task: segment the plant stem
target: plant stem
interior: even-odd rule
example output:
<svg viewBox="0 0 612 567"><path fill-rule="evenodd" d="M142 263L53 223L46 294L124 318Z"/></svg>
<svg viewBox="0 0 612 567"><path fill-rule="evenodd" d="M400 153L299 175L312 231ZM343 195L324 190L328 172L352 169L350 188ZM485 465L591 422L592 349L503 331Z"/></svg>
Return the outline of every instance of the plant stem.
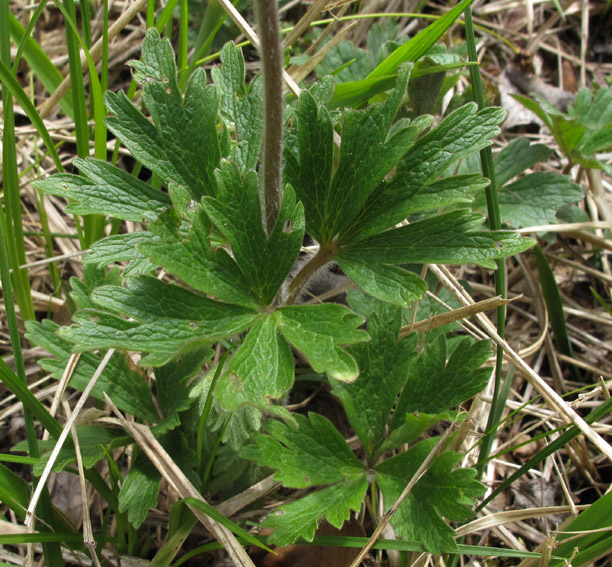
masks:
<svg viewBox="0 0 612 567"><path fill-rule="evenodd" d="M333 245L322 246L313 258L306 263L300 270L289 286L289 296L286 302L287 306L295 303L300 294L310 279L315 273L332 259L336 249Z"/></svg>
<svg viewBox="0 0 612 567"><path fill-rule="evenodd" d="M263 176L263 188L264 216L266 233L270 235L275 224L282 199L281 171L284 96L283 91L283 66L277 5L276 0L257 0L256 5L258 28L264 85L264 117Z"/></svg>
<svg viewBox="0 0 612 567"><path fill-rule="evenodd" d="M487 433L483 439L478 462L476 466L479 476L482 476L497 428L496 418L499 416L498 407L503 406L506 400L500 400L503 350L499 345L496 352L496 358L494 391L486 429ZM486 147L480 153L483 175L490 181L490 185L485 189L487 205L489 225L492 230L500 230L501 223L492 151L490 147ZM472 17L470 6L464 12L465 21L469 61L478 62ZM471 66L470 70L471 80L474 99L481 110L485 107L484 95L478 66ZM495 274L495 284L496 294L506 299L505 261L501 258L497 262L497 270ZM501 305L497 310L497 332L500 337L504 337L506 311L505 305Z"/></svg>

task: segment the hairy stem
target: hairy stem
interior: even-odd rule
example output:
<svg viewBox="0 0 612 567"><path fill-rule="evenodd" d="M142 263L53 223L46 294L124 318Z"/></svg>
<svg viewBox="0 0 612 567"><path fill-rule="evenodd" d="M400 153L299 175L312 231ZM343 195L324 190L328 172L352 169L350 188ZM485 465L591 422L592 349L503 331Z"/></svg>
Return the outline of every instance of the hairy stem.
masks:
<svg viewBox="0 0 612 567"><path fill-rule="evenodd" d="M322 246L311 260L304 265L289 286L289 296L285 304L291 305L294 304L311 277L320 269L331 260L336 250L334 246Z"/></svg>
<svg viewBox="0 0 612 567"><path fill-rule="evenodd" d="M283 67L278 18L277 4L276 0L256 0L258 30L264 85L264 114L263 177L263 192L265 228L268 235L272 232L282 200L281 168L282 146L284 97L283 92Z"/></svg>

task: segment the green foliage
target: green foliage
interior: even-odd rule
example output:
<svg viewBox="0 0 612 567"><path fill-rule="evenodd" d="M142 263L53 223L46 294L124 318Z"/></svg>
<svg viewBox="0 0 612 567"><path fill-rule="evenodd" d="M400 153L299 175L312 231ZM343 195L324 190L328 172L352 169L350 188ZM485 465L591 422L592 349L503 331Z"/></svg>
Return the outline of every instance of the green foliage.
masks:
<svg viewBox="0 0 612 567"><path fill-rule="evenodd" d="M566 176L551 172L537 172L524 175L513 181L512 180L539 162L545 160L552 151L543 144L530 145L528 139L518 138L502 150L495 158L495 169L497 182L499 187L498 198L502 222L517 228L550 224L559 222L557 216L562 208L582 200L584 196L581 188ZM485 210L486 206L484 195L477 195L474 206L480 210Z"/></svg>
<svg viewBox="0 0 612 567"><path fill-rule="evenodd" d="M480 367L490 353L490 346L486 341L478 342L465 338L456 345L447 362L444 335L430 345L418 356L415 340L398 340L401 321L401 308L378 302L375 314L369 317L368 329L371 341L349 348L359 364L361 373L358 382L349 383L331 379L334 393L342 400L348 420L362 442L368 456L365 464L357 460L338 431L325 417L312 413L307 417L296 415L294 425L271 421L265 425L267 434L255 435L255 445L244 448L242 456L279 471L275 478L288 487L299 488L324 485L324 488L290 504L282 506L276 514L269 516L264 525L275 529L270 541L284 546L299 537L312 541L317 523L324 518L337 528L362 506L364 494L373 473L383 493L387 507L393 504L431 450L437 439L432 438L417 444L407 452L381 461L381 457L391 449L414 440L426 429L451 415L444 413L483 389L492 370ZM415 541L423 541L427 549L435 553L456 550L452 529L441 519L464 520L470 516L470 508L485 488L474 479L474 470L454 469L462 456L447 452L441 454L400 507L392 522L400 536Z"/></svg>
<svg viewBox="0 0 612 567"><path fill-rule="evenodd" d="M583 86L577 94L575 100L569 107L567 113L562 112L541 98L531 98L519 95L512 95L523 105L539 117L550 130L564 155L573 163L578 164L586 168L606 168L594 155L609 149L612 145L612 89L606 86L600 86L593 91Z"/></svg>
<svg viewBox="0 0 612 567"><path fill-rule="evenodd" d="M36 183L37 189L68 198L74 213L107 215L143 224L143 232L113 235L95 244L86 260L85 281L72 281L76 311L72 325L60 329L49 321L28 324L28 337L55 357L40 364L59 378L72 351L82 353L71 383L81 389L101 359L94 351L117 348L93 392L97 398L105 391L120 409L154 425L153 431L196 486L220 478L224 470L241 470L238 455L279 470L277 477L289 487L323 487L268 518L276 544L288 543L301 536L311 540L322 517L338 528L362 503L370 481L379 483L388 506L423 460L435 439L417 444L407 453L385 460L388 451L416 440L422 432L442 420L455 420L453 408L482 389L491 371L481 368L490 347L467 338L451 341L438 334L418 354L416 337L398 340L403 309L424 296L427 286L406 263L474 263L494 269L495 261L527 249L533 242L508 231L482 230L483 216L470 210L470 204L487 183L480 174L445 176L447 168L490 144L504 115L499 109L478 110L474 104L457 109L433 128L433 117L406 118L402 109L414 64L401 64L422 54L411 41L392 52L369 76L398 72L393 88L376 104L340 112L328 111L334 84L327 79L305 91L288 111L283 195L276 223L268 235L264 229L258 163L262 134L262 92L259 78L246 85L242 53L228 44L209 84L203 69L194 71L181 94L172 48L155 30L148 30L140 62L132 62L147 116L122 93L107 93L108 127L163 188L144 183L113 165L88 158L76 162L80 175L58 175ZM473 480L473 472L457 468L459 456L442 452L393 520L400 535L423 540L430 551L456 550L448 520L464 520L482 487ZM279 403L290 391L295 378L295 351L314 372L326 374L367 454L367 466L357 459L333 425L321 415L293 416ZM350 307L338 304L296 305L312 278L335 261L366 295ZM119 510L129 510L128 520L137 527L155 501L160 483L140 457L132 466L119 494ZM229 363L200 376L202 365L211 361L216 344L233 350ZM208 462L199 462L190 447L205 407L203 448ZM147 367L155 385L156 401L139 368L121 351L141 352L139 367ZM299 258L306 231L318 242L318 253ZM444 15L426 38L432 45L451 20ZM266 434L258 433L266 413L283 419L264 423ZM443 488L433 495L430 487L444 479Z"/></svg>

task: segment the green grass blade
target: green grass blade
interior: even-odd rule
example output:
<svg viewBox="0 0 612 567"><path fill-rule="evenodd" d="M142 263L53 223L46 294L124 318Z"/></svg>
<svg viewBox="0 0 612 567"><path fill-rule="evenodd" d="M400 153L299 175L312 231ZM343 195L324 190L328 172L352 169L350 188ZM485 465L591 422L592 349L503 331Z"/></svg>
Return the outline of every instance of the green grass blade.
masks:
<svg viewBox="0 0 612 567"><path fill-rule="evenodd" d="M570 523L560 535L557 541L559 545L554 552L555 556L565 558L550 563L550 567L560 567L565 564L565 560L571 558L571 564L575 567L590 563L596 559L612 552L612 492L608 492L579 514L577 518ZM592 532L576 537L576 533L564 533L567 532ZM574 548L579 548L579 552L574 556Z"/></svg>
<svg viewBox="0 0 612 567"><path fill-rule="evenodd" d="M497 427L500 414L499 407L505 406L505 400L501 396L502 388L503 348L498 346L496 352L496 361L494 383L494 391L486 428L487 433L482 442L477 469L481 476L492 446ZM480 151L481 166L484 177L490 180L489 186L485 190L487 205L489 226L493 230L499 230L501 226L501 218L497 193L497 186L492 151L489 146ZM465 12L466 36L469 60L474 63L478 63L474 30L471 13L471 9L468 5ZM475 101L480 109L485 108L485 100L478 66L472 66L470 70L472 89ZM505 261L501 259L496 261L495 284L496 294L506 298L506 286ZM505 325L506 309L504 304L497 308L497 334L503 338L505 333Z"/></svg>
<svg viewBox="0 0 612 567"><path fill-rule="evenodd" d="M458 544L455 552L450 553L455 556L462 555L468 555L484 557L498 557L522 559L537 559L541 558L541 553L485 546L479 546ZM315 535L312 542L300 542L300 545L310 545L330 547L339 547L362 548L368 543L368 538L344 536L323 536ZM406 552L426 553L427 551L421 542L412 541L380 539L373 545L372 549L401 551ZM221 545L217 542L211 542L191 550L174 563L172 567L178 567L190 559L198 555L219 549ZM265 541L265 537L260 540Z"/></svg>
<svg viewBox="0 0 612 567"><path fill-rule="evenodd" d="M63 172L63 168L55 146L43 121L32 103L26 93L11 72L10 67L6 65L3 61L0 61L0 81L9 91L24 111L45 143L58 172Z"/></svg>
<svg viewBox="0 0 612 567"><path fill-rule="evenodd" d="M180 0L179 36L177 54L177 64L179 71L187 68L188 62L188 27L189 21L188 4L188 0Z"/></svg>
<svg viewBox="0 0 612 567"><path fill-rule="evenodd" d="M573 439L581 434L580 430L577 426L572 426L555 440L542 449L533 457L500 484L477 508L477 512L483 508L500 493L505 490L525 474L554 453L562 448ZM583 419L589 424L591 424L612 411L612 398L609 398Z"/></svg>
<svg viewBox="0 0 612 567"><path fill-rule="evenodd" d="M428 26L407 42L395 50L372 71L367 78L383 77L395 74L401 64L407 61L416 61L430 49L450 27L463 12L471 4L472 0L464 0L446 13L446 14L433 23Z"/></svg>
<svg viewBox="0 0 612 567"><path fill-rule="evenodd" d="M218 511L212 506L201 500L192 497L188 497L181 500L181 502L194 508L196 508L227 529L251 545L255 545L267 551L272 551L266 546L260 540L243 529Z"/></svg>
<svg viewBox="0 0 612 567"><path fill-rule="evenodd" d="M54 0L55 5L62 11L67 24L73 24L65 26L66 43L69 63L69 71L73 94L72 100L75 112L74 120L77 151L78 156L82 158L89 155L89 133L88 120L86 108L86 96L84 86L82 68L80 58L79 46L77 39L79 35L74 23L76 20L76 14L73 0L63 0L63 6L58 0Z"/></svg>
<svg viewBox="0 0 612 567"><path fill-rule="evenodd" d="M386 91L394 87L397 79L397 74L389 76L372 78L367 78L362 80L340 83L335 86L334 92L328 106L331 109L351 106L355 107L361 102L375 95ZM413 70L411 73L411 79L438 72L447 71L468 67L475 64L462 62L437 66L422 70Z"/></svg>
<svg viewBox="0 0 612 567"><path fill-rule="evenodd" d="M572 348L567 329L564 310L560 292L553 273L544 253L540 247L536 246L534 250L543 293L548 311L549 319L557 347L561 353L572 358Z"/></svg>
<svg viewBox="0 0 612 567"><path fill-rule="evenodd" d="M80 45L85 54L89 69L91 93L94 119L94 149L95 157L106 160L107 156L106 146L107 138L107 131L105 121L106 110L101 86L94 62L85 43L80 37L75 23L68 9L60 4L56 4L63 15L67 24L71 29L74 37ZM83 248L89 248L93 243L104 236L104 230L105 218L101 215L87 215L83 217L84 235ZM79 152L78 133L77 134L77 153ZM87 123L87 142L89 138L89 131ZM89 147L87 147L87 155L89 152ZM80 78L82 84L82 74Z"/></svg>
<svg viewBox="0 0 612 567"><path fill-rule="evenodd" d="M10 35L18 46L17 56L14 61L18 62L22 55L35 75L49 93L53 93L63 79L61 72L55 67L48 56L32 36L33 27L46 6L48 0L43 0L36 9L26 31L14 15L9 14ZM74 119L74 109L72 103L72 93L70 89L59 101L60 107L69 118Z"/></svg>
<svg viewBox="0 0 612 567"><path fill-rule="evenodd" d="M62 533L52 532L42 533L38 532L36 533L27 533L4 535L0 535L0 545L14 545L30 543L46 543L50 542L65 543L82 543L83 539L82 535L73 533Z"/></svg>
<svg viewBox="0 0 612 567"><path fill-rule="evenodd" d="M62 427L41 403L30 391L23 382L1 358L0 361L0 379L25 407L55 439L59 438L62 431Z"/></svg>
<svg viewBox="0 0 612 567"><path fill-rule="evenodd" d="M12 281L16 300L24 320L34 319L34 309L30 289L29 275L26 270L18 268L25 263L25 243L23 234L22 211L17 159L13 99L10 87L2 79L3 126L2 141L2 174L4 193L4 209L0 215L0 223L2 230L1 238L5 239L7 259L5 276L8 282L8 268L12 269ZM8 16L9 12L8 0L0 0L0 60L9 77L15 79L9 70L11 62L11 47ZM5 301L12 304L13 297L8 287ZM3 256L6 252L0 251Z"/></svg>
<svg viewBox="0 0 612 567"><path fill-rule="evenodd" d="M157 20L155 26L158 31L161 34L164 28L170 21L172 17L173 12L179 0L170 0L165 6Z"/></svg>
<svg viewBox="0 0 612 567"><path fill-rule="evenodd" d="M28 483L5 466L0 463L0 501L13 511L19 517L24 520L31 493L30 488Z"/></svg>

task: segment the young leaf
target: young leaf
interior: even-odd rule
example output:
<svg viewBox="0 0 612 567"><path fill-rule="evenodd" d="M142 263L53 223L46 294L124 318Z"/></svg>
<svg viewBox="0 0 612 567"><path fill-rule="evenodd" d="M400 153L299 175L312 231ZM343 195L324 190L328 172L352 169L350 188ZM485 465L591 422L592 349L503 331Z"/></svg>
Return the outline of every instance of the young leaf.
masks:
<svg viewBox="0 0 612 567"><path fill-rule="evenodd" d="M243 174L250 170L255 169L259 155L263 130L263 99L260 79L256 78L249 86L245 87L245 73L244 60L241 50L231 42L227 42L220 53L221 66L212 69L211 74L217 90L220 102L219 113L224 120L227 128L235 131L236 143L232 144L230 156Z"/></svg>
<svg viewBox="0 0 612 567"><path fill-rule="evenodd" d="M279 469L275 478L286 486L294 488L331 484L344 481L348 477L363 474L365 466L355 457L344 439L328 419L315 413L309 413L308 418L297 413L294 417L297 425L290 425L274 420L269 421L263 426L269 435L257 434L254 439L257 444L246 447L242 453L243 457L256 461L259 465Z"/></svg>
<svg viewBox="0 0 612 567"><path fill-rule="evenodd" d="M461 459L459 454L448 452L440 454L426 473L417 483L399 507L391 522L399 537L413 541L422 541L429 552L436 554L455 551L454 531L444 522L443 518L454 521L465 520L473 515L472 508L476 498L483 494L485 487L475 479L475 471L471 469L454 469ZM395 502L437 441L436 437L421 442L407 451L385 461L376 467L376 476L385 500L385 505L388 509Z"/></svg>
<svg viewBox="0 0 612 567"><path fill-rule="evenodd" d="M188 409L194 401L190 396L189 381L202 370L202 365L210 358L210 349L205 348L188 352L164 365L155 369L155 379L157 398L159 406L164 418L155 428L156 432L164 432L178 426L180 422L178 414Z"/></svg>
<svg viewBox="0 0 612 567"><path fill-rule="evenodd" d="M564 205L581 201L584 197L583 190L566 176L550 172L537 172L525 176L505 186L499 191L498 196L502 221L516 227L522 227L547 224L557 222L556 213ZM485 209L486 205L483 197L479 197L475 204L475 208Z"/></svg>
<svg viewBox="0 0 612 567"><path fill-rule="evenodd" d="M495 156L495 174L498 187L501 187L513 178L520 174L537 163L546 160L553 151L543 144L531 144L527 138L520 137L513 141Z"/></svg>
<svg viewBox="0 0 612 567"><path fill-rule="evenodd" d="M333 304L321 304L312 306L292 306L279 308L273 315L280 330L287 340L306 355L313 369L317 372L327 372L330 377L343 381L351 381L357 378L359 370L353 357L338 346L364 341L368 339L368 334L357 328L365 321L362 317L353 313L343 305Z"/></svg>
<svg viewBox="0 0 612 567"><path fill-rule="evenodd" d="M303 92L296 113L298 123L297 148L288 148L286 155L286 176L303 202L309 219L308 230L322 244L330 242L338 233L342 233L352 222L375 187L396 164L405 152L409 143L416 135L417 129L402 122L400 127L392 128L392 123L398 110L407 84L410 67L403 67L398 77L396 88L384 103L370 106L364 111L349 111L344 115L342 129L342 142L337 168L332 178L333 156L334 151L331 119L327 111L318 105L310 93Z"/></svg>
<svg viewBox="0 0 612 567"><path fill-rule="evenodd" d="M167 213L149 227L160 239L143 242L138 245L138 250L152 260L156 265L160 265L192 287L205 294L214 296L223 301L249 307L257 307L257 301L250 291L250 284L234 260L224 249L213 249L209 241L209 224L202 209L198 205L188 235L184 235L183 228L177 216Z"/></svg>
<svg viewBox="0 0 612 567"><path fill-rule="evenodd" d="M135 528L139 528L147 517L149 509L157 506L158 495L161 483L161 475L155 467L144 454L139 453L132 465L128 473L123 480L119 494L119 512L128 512L128 520Z"/></svg>
<svg viewBox="0 0 612 567"><path fill-rule="evenodd" d="M333 391L341 400L350 423L361 440L369 456L372 457L385 437L385 430L391 410L406 379L406 375L416 356L416 336L398 342L398 337L401 326L401 309L384 303L380 303L377 312L368 318L368 332L372 338L369 342L351 347L350 351L357 361L360 371L360 377L356 382L348 384L331 379Z"/></svg>
<svg viewBox="0 0 612 567"><path fill-rule="evenodd" d="M283 507L273 515L269 516L264 525L275 529L270 541L279 545L286 545L301 536L311 542L318 522L325 517L332 525L339 527L349 518L351 510L357 510L361 504L368 485L364 465L355 457L345 441L329 420L317 414L310 413L308 417L295 415L297 425L288 425L274 420L264 425L269 435L257 434L254 439L257 444L246 447L242 453L243 457L255 461L261 466L269 466L278 470L276 477L286 486L301 488L309 486L333 484L333 486L311 494L298 501Z"/></svg>
<svg viewBox="0 0 612 567"><path fill-rule="evenodd" d="M107 429L103 427L87 425L78 425L77 431L81 456L84 468L89 469L105 457L104 446L108 446L113 440L121 435L119 431ZM76 462L75 450L73 445L70 443L63 446L53 466L53 471L58 472L63 471L68 464ZM51 450L55 447L55 440L39 441L41 449L46 451L41 456L33 468L34 474L38 476L42 474L51 454ZM14 451L27 451L27 446L26 442L21 442L11 449Z"/></svg>
<svg viewBox="0 0 612 567"><path fill-rule="evenodd" d="M407 308L415 301L421 299L427 288L425 282L415 274L397 266L388 265L377 263L366 263L340 257L339 264L345 274L359 286L362 290L376 298L389 303Z"/></svg>
<svg viewBox="0 0 612 567"><path fill-rule="evenodd" d="M480 392L485 386L491 374L491 367L481 367L492 353L489 341L474 341L466 336L455 347L447 362L447 348L445 335L441 335L437 340L425 346L418 359L407 368L404 387L392 421L392 427L405 423L405 414L414 412L432 414L437 414L451 409Z"/></svg>
<svg viewBox="0 0 612 567"><path fill-rule="evenodd" d="M159 365L180 352L211 344L220 338L234 334L248 327L258 315L251 310L240 306L224 304L193 293L176 285L168 284L149 276L128 279L128 289L117 286L102 286L95 289L91 297L95 305L112 313L102 313L82 311L75 315L76 324L60 331L62 336L74 342L79 351L110 347L128 350L147 351L151 353L140 362L144 365ZM131 317L130 322L119 315Z"/></svg>
<svg viewBox="0 0 612 567"><path fill-rule="evenodd" d="M313 493L301 499L281 507L273 514L269 515L263 523L262 527L273 528L273 532L267 542L281 546L289 545L301 537L307 541L312 541L318 524L324 518L335 527L339 528L351 517L351 511L357 511L361 507L368 487L367 475L363 474L358 476L349 477L342 483L334 485Z"/></svg>
<svg viewBox="0 0 612 567"><path fill-rule="evenodd" d="M289 345L277 329L271 317L265 317L251 328L242 344L231 360L230 367L235 376L220 382L215 394L226 410L231 411L240 405L247 403L263 409L269 408L271 399L279 399L286 395L294 381L294 359Z"/></svg>
<svg viewBox="0 0 612 567"><path fill-rule="evenodd" d="M127 262L131 263L124 269L124 275L135 275L139 273L146 273L152 269L153 265L144 255L137 250L138 244L150 240L159 240L159 237L148 231L112 235L102 239L92 244L90 253L83 257L84 264L92 264L100 268L104 267L112 263Z"/></svg>

